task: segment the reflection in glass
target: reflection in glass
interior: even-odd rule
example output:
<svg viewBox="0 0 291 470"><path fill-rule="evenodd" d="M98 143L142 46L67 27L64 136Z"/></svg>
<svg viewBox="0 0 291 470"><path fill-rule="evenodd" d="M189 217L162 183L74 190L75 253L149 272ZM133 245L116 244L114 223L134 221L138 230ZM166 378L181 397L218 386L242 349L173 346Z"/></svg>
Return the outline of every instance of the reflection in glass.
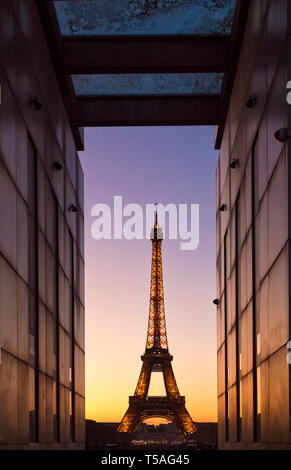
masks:
<svg viewBox="0 0 291 470"><path fill-rule="evenodd" d="M261 413L261 367L258 367L257 370L257 414L260 415Z"/></svg>
<svg viewBox="0 0 291 470"><path fill-rule="evenodd" d="M70 441L73 441L74 437L73 422L73 411L72 413L73 408L73 404L72 399L73 401L73 395L71 391L69 393L69 410L70 428Z"/></svg>
<svg viewBox="0 0 291 470"><path fill-rule="evenodd" d="M28 377L29 385L28 409L29 415L29 441L32 442L36 442L36 423L35 402L35 370L31 368L29 368L29 373Z"/></svg>
<svg viewBox="0 0 291 470"><path fill-rule="evenodd" d="M258 441L260 440L261 430L261 367L258 367L257 370L257 406L256 425L256 441Z"/></svg>
<svg viewBox="0 0 291 470"><path fill-rule="evenodd" d="M100 96L139 95L141 96L150 95L218 95L221 90L223 73L190 73L136 74L110 74L72 75L74 87L76 94L82 96Z"/></svg>
<svg viewBox="0 0 291 470"><path fill-rule="evenodd" d="M242 397L242 383L240 380L239 385L239 426L238 430L239 434L239 440L240 440L242 432L242 424L243 414Z"/></svg>
<svg viewBox="0 0 291 470"><path fill-rule="evenodd" d="M100 0L68 0L54 2L62 35L169 35L173 34L186 35L229 35L231 31L236 0L223 0L217 1L207 0Z"/></svg>
<svg viewBox="0 0 291 470"><path fill-rule="evenodd" d="M57 382L53 381L53 440L55 443L58 439L57 424L57 392L56 383Z"/></svg>

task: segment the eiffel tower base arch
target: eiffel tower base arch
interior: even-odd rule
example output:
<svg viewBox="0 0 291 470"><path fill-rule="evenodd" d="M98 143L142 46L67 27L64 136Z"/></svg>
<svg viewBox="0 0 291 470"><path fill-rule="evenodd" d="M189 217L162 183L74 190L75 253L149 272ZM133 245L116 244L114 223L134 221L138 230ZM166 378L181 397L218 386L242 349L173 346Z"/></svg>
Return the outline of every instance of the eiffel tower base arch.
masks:
<svg viewBox="0 0 291 470"><path fill-rule="evenodd" d="M174 400L166 397L148 397L144 400L140 400L133 396L129 397L129 406L118 428L118 432L130 434L134 432L139 424L147 419L156 417L163 418L176 424L178 428L183 434L186 437L191 437L196 430L196 428L185 406L185 397L180 396L179 399Z"/></svg>

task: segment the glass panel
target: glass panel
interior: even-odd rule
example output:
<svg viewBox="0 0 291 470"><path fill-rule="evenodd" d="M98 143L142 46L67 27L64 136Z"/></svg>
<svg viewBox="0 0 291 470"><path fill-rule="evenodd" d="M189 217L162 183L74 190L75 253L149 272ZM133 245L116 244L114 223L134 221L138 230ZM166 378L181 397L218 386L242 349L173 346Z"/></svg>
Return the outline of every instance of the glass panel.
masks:
<svg viewBox="0 0 291 470"><path fill-rule="evenodd" d="M241 380L241 391L242 409L241 432L241 442L253 442L254 435L253 424L253 375L254 374L250 373Z"/></svg>
<svg viewBox="0 0 291 470"><path fill-rule="evenodd" d="M222 73L165 73L161 74L157 73L150 73L146 74L112 74L72 75L73 82L75 91L77 95L86 96L93 96L146 95L217 95L220 93L223 75Z"/></svg>
<svg viewBox="0 0 291 470"><path fill-rule="evenodd" d="M71 391L69 393L69 410L70 428L70 441L73 441L74 435L74 430L73 423L74 425L73 418L73 395Z"/></svg>
<svg viewBox="0 0 291 470"><path fill-rule="evenodd" d="M230 35L236 0L222 0L218 2L211 0L83 0L60 1L54 1L62 35L162 35L181 34L191 35L195 34L204 35Z"/></svg>
<svg viewBox="0 0 291 470"><path fill-rule="evenodd" d="M259 366L257 369L257 413L258 415L261 414L261 369Z"/></svg>
<svg viewBox="0 0 291 470"><path fill-rule="evenodd" d="M57 382L53 381L53 441L56 442L58 437L57 420L57 392L56 383Z"/></svg>
<svg viewBox="0 0 291 470"><path fill-rule="evenodd" d="M261 432L261 369L262 368L258 367L256 377L257 375L257 405L256 424L256 440L258 441L260 440Z"/></svg>
<svg viewBox="0 0 291 470"><path fill-rule="evenodd" d="M239 434L239 440L241 439L242 429L243 410L242 401L242 381L240 381L239 384L239 418L238 416L239 422L239 426L238 430Z"/></svg>
<svg viewBox="0 0 291 470"><path fill-rule="evenodd" d="M235 330L233 329L229 335L227 342L227 352L228 374L228 384L230 388L235 382L236 380L236 341Z"/></svg>
<svg viewBox="0 0 291 470"><path fill-rule="evenodd" d="M35 402L35 370L29 367L29 405L28 409L29 413L29 441L31 442L35 442L36 438L36 423Z"/></svg>

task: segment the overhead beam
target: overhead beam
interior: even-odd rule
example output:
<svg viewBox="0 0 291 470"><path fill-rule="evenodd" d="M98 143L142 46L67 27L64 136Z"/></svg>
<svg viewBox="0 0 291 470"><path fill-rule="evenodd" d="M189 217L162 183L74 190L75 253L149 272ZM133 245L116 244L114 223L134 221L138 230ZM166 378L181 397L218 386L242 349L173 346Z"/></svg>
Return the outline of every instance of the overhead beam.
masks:
<svg viewBox="0 0 291 470"><path fill-rule="evenodd" d="M225 72L229 70L230 64L230 37L174 37L170 36L160 37L101 37L85 37L63 37L63 62L65 71L69 74L122 73L170 73Z"/></svg>
<svg viewBox="0 0 291 470"><path fill-rule="evenodd" d="M219 124L219 96L175 96L159 97L155 96L145 97L124 96L112 97L90 97L80 97L76 99L75 108L75 121L78 126L151 126L174 125L214 125Z"/></svg>

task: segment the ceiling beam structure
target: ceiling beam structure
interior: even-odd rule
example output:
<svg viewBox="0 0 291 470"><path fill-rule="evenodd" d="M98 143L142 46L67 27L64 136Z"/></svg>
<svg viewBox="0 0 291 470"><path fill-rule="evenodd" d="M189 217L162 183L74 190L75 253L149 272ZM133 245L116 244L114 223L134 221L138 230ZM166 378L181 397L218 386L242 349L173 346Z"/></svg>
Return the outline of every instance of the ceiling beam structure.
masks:
<svg viewBox="0 0 291 470"><path fill-rule="evenodd" d="M63 38L63 58L65 71L69 74L144 73L183 73L216 72L227 72L230 68L230 37L199 37L195 36L183 37L164 36L160 37L118 37L72 36Z"/></svg>
<svg viewBox="0 0 291 470"><path fill-rule="evenodd" d="M178 125L216 125L219 119L219 96L154 96L137 96L99 97L77 97L75 113L78 125L89 126L148 126Z"/></svg>
<svg viewBox="0 0 291 470"><path fill-rule="evenodd" d="M238 62L251 0L237 0L231 36L168 36L62 36L60 30L52 0L35 0L37 5L52 57L65 105L78 149L83 149L82 126L134 126L185 125L217 125L215 148L220 148L237 66ZM76 96L71 75L94 74L125 74L127 73L224 73L221 94L216 96L172 95L133 96L128 95L114 96Z"/></svg>

